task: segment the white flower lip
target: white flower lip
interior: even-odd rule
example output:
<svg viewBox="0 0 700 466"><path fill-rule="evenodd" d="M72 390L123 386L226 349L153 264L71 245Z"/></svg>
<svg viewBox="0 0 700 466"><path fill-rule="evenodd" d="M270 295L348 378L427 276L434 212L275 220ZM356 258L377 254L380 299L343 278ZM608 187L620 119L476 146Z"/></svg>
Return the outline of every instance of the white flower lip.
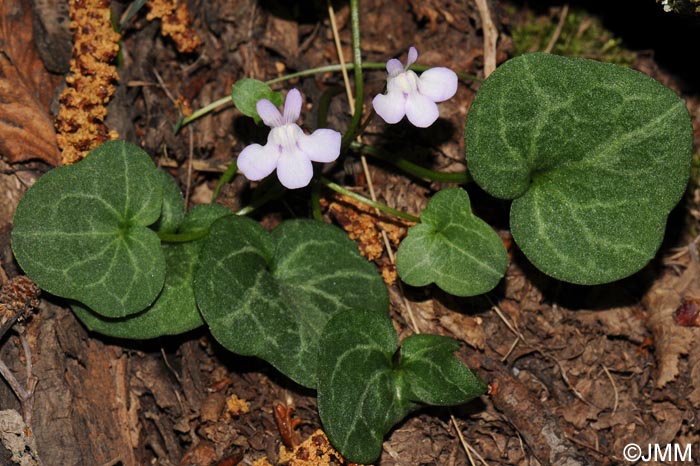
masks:
<svg viewBox="0 0 700 466"><path fill-rule="evenodd" d="M266 99L262 99L255 104L262 121L271 128L266 145L252 144L243 149L238 158L238 169L249 179L255 181L263 179L276 170L278 178L282 185L289 189L295 189L307 186L313 177L313 169L312 162L330 162L336 160L340 153L341 133L330 129L318 129L307 136L296 122L301 114L302 98L298 89L291 89L287 95L282 114L273 103Z"/></svg>
<svg viewBox="0 0 700 466"><path fill-rule="evenodd" d="M408 54L407 61L404 67L398 59L390 59L386 66L388 74L387 81L387 93L378 95L373 100L373 107L376 112L386 123L393 124L398 123L405 115L414 126L424 128L433 124L440 115L436 103L444 101L455 95L458 82L456 73L445 67L432 68L424 72L419 76L413 71L408 69L417 59L418 53L415 47L410 47Z"/></svg>

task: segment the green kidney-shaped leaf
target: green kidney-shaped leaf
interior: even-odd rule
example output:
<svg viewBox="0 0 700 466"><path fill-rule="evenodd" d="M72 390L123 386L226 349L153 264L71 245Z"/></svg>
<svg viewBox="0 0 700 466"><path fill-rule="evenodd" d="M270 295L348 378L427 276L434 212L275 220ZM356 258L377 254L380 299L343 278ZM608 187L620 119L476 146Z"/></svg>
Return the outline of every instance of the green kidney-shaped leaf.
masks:
<svg viewBox="0 0 700 466"><path fill-rule="evenodd" d="M254 118L256 123L260 123L261 119L257 112L256 105L259 100L266 99L270 101L277 107L281 105L284 97L281 93L273 91L270 86L263 82L255 79L245 78L236 82L232 87L231 96L236 107L245 115Z"/></svg>
<svg viewBox="0 0 700 466"><path fill-rule="evenodd" d="M397 363L393 359L398 348L398 337L388 316L364 311L352 311L334 316L327 324L319 346L318 375L318 409L325 430L331 442L348 461L365 464L372 463L380 454L384 435L411 411L423 405L449 405L463 403L484 393L487 386L453 355L460 346L456 341L446 337L431 335L413 335L404 340Z"/></svg>
<svg viewBox="0 0 700 466"><path fill-rule="evenodd" d="M513 237L528 258L540 269L553 277L578 284L597 284L616 280L636 272L653 257L662 240L667 216L683 194L688 179L692 144L692 129L686 105L674 92L647 76L626 68L590 60L536 53L525 55L506 62L484 82L469 112L465 132L466 156L473 179L489 193L500 198L513 199L510 218Z"/></svg>
<svg viewBox="0 0 700 466"><path fill-rule="evenodd" d="M469 196L464 190L457 188L447 188L434 195L421 215L419 224L410 228L407 237L402 241L397 254L397 271L402 280L413 286L423 286L433 283L449 293L459 296L473 296L487 292L494 288L503 276L508 266L508 256L502 241L490 226L471 213Z"/></svg>
<svg viewBox="0 0 700 466"><path fill-rule="evenodd" d="M356 245L339 229L321 222L298 220L284 222L269 234L258 223L246 218L232 216L220 219L212 227L202 252L199 271L195 279L195 294L199 308L213 335L224 347L236 353L261 357L293 380L307 387L315 387L317 344L323 327L333 314L351 309L364 309L383 314L388 313L388 292L376 269L358 253Z"/></svg>
<svg viewBox="0 0 700 466"><path fill-rule="evenodd" d="M14 219L12 246L16 259L26 274L45 290L55 295L80 301L98 313L113 318L136 313L151 304L163 287L165 275L165 263L158 236L146 226L154 223L161 214L163 181L159 172L148 155L137 146L121 141L110 141L96 148L83 160L74 165L56 168L41 177L26 193L19 204Z"/></svg>
<svg viewBox="0 0 700 466"><path fill-rule="evenodd" d="M174 335L186 332L204 324L196 305L193 288L194 273L199 262L199 256L204 238L188 242L174 243L163 243L162 248L166 263L167 272L163 289L154 303L143 311L123 318L113 319L100 316L81 304L72 304L73 311L90 330L109 336L133 339L149 339L167 335ZM191 210L176 233L183 234L196 232L209 228L212 223L223 216L231 215L229 210L220 205L200 205Z"/></svg>

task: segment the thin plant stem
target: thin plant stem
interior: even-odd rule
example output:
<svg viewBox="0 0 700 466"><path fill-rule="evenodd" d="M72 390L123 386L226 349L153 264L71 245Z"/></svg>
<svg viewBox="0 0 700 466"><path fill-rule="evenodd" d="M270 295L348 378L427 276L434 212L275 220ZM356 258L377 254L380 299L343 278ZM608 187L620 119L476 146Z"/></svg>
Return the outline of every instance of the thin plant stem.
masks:
<svg viewBox="0 0 700 466"><path fill-rule="evenodd" d="M231 181L237 172L237 158L234 158L230 164L222 175L217 182L217 183L213 192L211 202L215 202L224 184L225 184Z"/></svg>
<svg viewBox="0 0 700 466"><path fill-rule="evenodd" d="M340 72L343 68L343 64L332 64L291 73L265 82L270 85L301 77L309 76L327 72ZM386 62L363 62L360 67L364 70L386 70ZM456 72L458 77L465 80L481 82L483 79L471 74ZM419 65L411 65L408 69L418 72L423 72L431 68L431 66ZM344 67L348 70L354 70L354 63L347 63Z"/></svg>
<svg viewBox="0 0 700 466"><path fill-rule="evenodd" d="M187 117L180 119L173 129L176 134L181 128L195 120L207 114L220 108L233 103L231 96L229 95L216 100L195 111ZM340 72L343 68L343 64L333 64L309 69L292 73L266 81L266 84L270 85L301 77L309 76L329 72ZM386 63L382 62L366 62L361 64L361 70L386 70ZM470 74L457 72L458 77L464 80L482 82L482 79ZM432 67L419 65L412 65L408 68L417 72L422 72L427 70ZM355 63L348 63L344 65L347 70L355 70Z"/></svg>
<svg viewBox="0 0 700 466"><path fill-rule="evenodd" d="M354 200L372 207L380 211L408 221L416 223L420 222L420 218L411 214L392 208L380 202L372 200L343 187L323 177L319 179L320 183L332 190L337 192Z"/></svg>
<svg viewBox="0 0 700 466"><path fill-rule="evenodd" d="M361 49L360 17L359 10L359 0L350 0L352 44L355 85L355 102L353 115L347 130L343 136L341 144L341 154L347 146L354 140L362 117L362 110L364 95Z"/></svg>
<svg viewBox="0 0 700 466"><path fill-rule="evenodd" d="M394 156L388 152L378 148L355 142L351 142L350 148L364 154L389 163L411 175L431 181L449 183L465 184L472 181L471 177L469 176L468 172L449 173L436 171L418 165L405 159Z"/></svg>
<svg viewBox="0 0 700 466"><path fill-rule="evenodd" d="M321 210L320 197L321 183L317 182L312 183L311 198L311 204L312 214L314 219L319 221L323 221L323 216Z"/></svg>
<svg viewBox="0 0 700 466"><path fill-rule="evenodd" d="M256 190L261 190L262 192L261 196L256 197L246 206L235 213L237 215L247 215L251 213L268 202L275 199L282 197L285 192L284 188L274 180L270 178L268 178L260 184Z"/></svg>
<svg viewBox="0 0 700 466"><path fill-rule="evenodd" d="M195 111L188 116L179 120L176 124L174 128L174 132L177 133L183 127L195 120L207 114L224 106L229 104L233 104L232 98L230 95L219 99Z"/></svg>

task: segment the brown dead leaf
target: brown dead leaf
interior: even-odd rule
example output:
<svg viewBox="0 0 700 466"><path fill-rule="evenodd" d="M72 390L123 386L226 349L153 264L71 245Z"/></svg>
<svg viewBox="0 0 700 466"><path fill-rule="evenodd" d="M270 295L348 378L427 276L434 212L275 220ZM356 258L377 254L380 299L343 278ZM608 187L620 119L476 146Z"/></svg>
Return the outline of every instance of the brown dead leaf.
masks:
<svg viewBox="0 0 700 466"><path fill-rule="evenodd" d="M602 311L588 311L580 310L571 313L571 317L585 325L592 326L599 324L603 327L606 335L615 336L620 336L636 343L641 343L648 335L645 325L645 312L638 306L626 306L608 309Z"/></svg>
<svg viewBox="0 0 700 466"><path fill-rule="evenodd" d="M15 66L6 53L0 51L0 154L11 163L21 162L32 159L40 159L52 165L58 165L60 160L56 142L56 137L51 120L27 86L21 73Z"/></svg>
<svg viewBox="0 0 700 466"><path fill-rule="evenodd" d="M439 318L440 325L450 332L454 337L463 341L474 348L481 350L485 349L486 335L483 326L483 319L478 316L473 317L454 312L444 315Z"/></svg>
<svg viewBox="0 0 700 466"><path fill-rule="evenodd" d="M25 85L30 89L32 94L40 104L40 108L47 111L53 97L55 87L60 82L61 76L53 75L47 71L34 44L33 30L32 11L30 0L0 0L0 51L4 52L21 73ZM58 12L54 12L54 16L58 16Z"/></svg>
<svg viewBox="0 0 700 466"><path fill-rule="evenodd" d="M297 22L270 15L267 21L266 30L262 41L263 45L278 53L282 56L288 59L293 60L297 58L299 53L299 33L298 28L299 26Z"/></svg>
<svg viewBox="0 0 700 466"><path fill-rule="evenodd" d="M652 412L653 415L659 422L653 433L653 438L660 444L667 444L672 442L680 430L685 419L683 411L671 402L655 403Z"/></svg>
<svg viewBox="0 0 700 466"><path fill-rule="evenodd" d="M700 405L700 355L697 351L689 353L688 358L688 364L691 368L690 373L690 378L692 386L692 391L688 395L688 399L696 410Z"/></svg>
<svg viewBox="0 0 700 466"><path fill-rule="evenodd" d="M700 338L700 328L679 326L674 321L674 314L685 299L700 297L700 277L697 263L691 259L688 266L680 277L669 271L657 281L644 298L644 303L649 311L647 325L654 337L654 343L658 368L657 387L661 388L678 376L679 372L679 360L682 355L687 355L691 349L692 344Z"/></svg>
<svg viewBox="0 0 700 466"><path fill-rule="evenodd" d="M31 9L28 0L0 0L0 155L11 163L20 162L32 159L41 159L50 164L56 165L60 162L54 129L48 114L48 110L57 78L49 74L45 69L33 44Z"/></svg>

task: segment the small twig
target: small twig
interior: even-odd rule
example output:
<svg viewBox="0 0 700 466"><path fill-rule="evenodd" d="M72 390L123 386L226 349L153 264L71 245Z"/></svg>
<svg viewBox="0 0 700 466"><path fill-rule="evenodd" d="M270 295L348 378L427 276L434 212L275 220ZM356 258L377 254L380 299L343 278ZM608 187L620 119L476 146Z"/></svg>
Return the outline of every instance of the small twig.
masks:
<svg viewBox="0 0 700 466"><path fill-rule="evenodd" d="M453 414L450 414L450 418L453 425L457 434L461 444L467 455L470 463L473 466L475 466L475 463L471 455L474 454L485 466L489 466L488 462L472 447L466 441L460 429L456 419Z"/></svg>
<svg viewBox="0 0 700 466"><path fill-rule="evenodd" d="M329 18L337 53L341 67L341 71L351 114L354 114L355 110L354 99L350 83L349 76L347 72L347 68L342 49L342 45L340 40L334 9L330 0L327 0Z"/></svg>
<svg viewBox="0 0 700 466"><path fill-rule="evenodd" d="M14 375L0 358L0 376L4 378L20 402L22 408L24 421L27 426L31 426L33 402L33 396L38 380L32 375L32 359L31 350L25 335L25 328L22 323L38 305L39 288L28 278L24 276L17 276L5 283L0 290L0 340L13 325L19 337L25 358L26 382L26 388L19 383Z"/></svg>
<svg viewBox="0 0 700 466"><path fill-rule="evenodd" d="M585 399L581 393L572 385L565 370L559 360L541 348L540 348L533 344L529 343L518 329L508 321L496 304L491 307L498 316L505 324L522 342L535 351L556 364L558 368L563 381L571 392L579 399L583 402L592 406L597 407L595 404ZM509 351L506 356L506 358L510 355L511 351ZM501 362L506 361L503 358ZM512 350L514 348L514 344L511 349Z"/></svg>
<svg viewBox="0 0 700 466"><path fill-rule="evenodd" d="M544 51L546 53L551 53L563 30L565 23L569 10L569 5L565 4L562 8L560 15L558 24L549 42Z"/></svg>
<svg viewBox="0 0 700 466"><path fill-rule="evenodd" d="M487 0L475 0L481 19L483 32L484 52L484 78L488 77L496 68L496 60L497 48L498 32L491 16Z"/></svg>
<svg viewBox="0 0 700 466"><path fill-rule="evenodd" d="M14 375L11 371L6 365L2 359L0 359L0 376L2 376L15 394L19 400L21 404L23 404L28 395L26 390L19 383Z"/></svg>
<svg viewBox="0 0 700 466"><path fill-rule="evenodd" d="M162 78L156 69L154 67L153 71L156 78L160 86L165 93L169 100L177 107L177 101L173 95L171 93L165 84Z"/></svg>
<svg viewBox="0 0 700 466"><path fill-rule="evenodd" d="M608 377L613 388L614 394L614 403L612 413L614 415L618 407L619 399L619 393L612 375L608 369L605 365L601 363L601 366Z"/></svg>
<svg viewBox="0 0 700 466"><path fill-rule="evenodd" d="M26 337L26 328L22 325L18 325L14 328L18 334L25 358L26 382L26 395L22 405L24 421L27 426L31 426L34 396L35 390L38 383L38 378L33 375L32 370L32 355L29 343Z"/></svg>
<svg viewBox="0 0 700 466"><path fill-rule="evenodd" d="M513 333L521 340L527 344L528 344L526 340L520 331L505 317L500 309L497 305L493 305L492 308L497 315L505 324L511 331Z"/></svg>
<svg viewBox="0 0 700 466"><path fill-rule="evenodd" d="M115 466L118 464L123 462L123 461L120 456L107 462L100 466Z"/></svg>
<svg viewBox="0 0 700 466"><path fill-rule="evenodd" d="M200 172L217 173L224 173L227 169L229 165L225 163L218 163L205 160L192 160L191 164L194 171ZM176 160L165 157L157 159L157 163L159 167L172 168L177 168L181 165Z"/></svg>
<svg viewBox="0 0 700 466"><path fill-rule="evenodd" d="M506 354L501 358L501 362L505 362L515 349L520 340L520 337L516 337L510 347Z"/></svg>

